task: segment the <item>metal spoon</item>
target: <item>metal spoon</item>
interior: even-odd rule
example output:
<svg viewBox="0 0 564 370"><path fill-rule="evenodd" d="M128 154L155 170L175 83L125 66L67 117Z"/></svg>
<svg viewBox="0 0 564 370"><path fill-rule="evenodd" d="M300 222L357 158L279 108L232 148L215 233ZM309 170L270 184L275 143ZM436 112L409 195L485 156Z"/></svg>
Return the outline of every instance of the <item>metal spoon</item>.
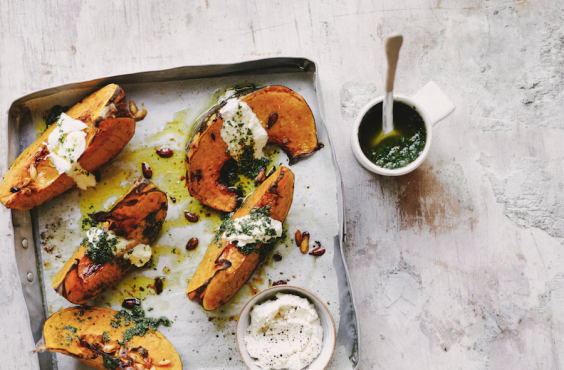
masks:
<svg viewBox="0 0 564 370"><path fill-rule="evenodd" d="M383 130L376 138L374 142L374 147L383 140L389 137L400 134L394 129L393 120L393 90L396 70L399 56L399 52L403 42L403 38L402 35L395 35L387 38L386 43L386 53L388 65L386 80L386 93L383 102L383 117L382 124Z"/></svg>

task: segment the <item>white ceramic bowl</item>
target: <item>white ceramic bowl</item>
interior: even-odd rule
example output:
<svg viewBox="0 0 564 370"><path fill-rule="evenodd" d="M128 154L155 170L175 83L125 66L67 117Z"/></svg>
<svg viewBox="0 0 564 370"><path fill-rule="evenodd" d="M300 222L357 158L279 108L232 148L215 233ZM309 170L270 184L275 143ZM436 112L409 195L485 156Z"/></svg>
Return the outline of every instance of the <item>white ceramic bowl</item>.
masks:
<svg viewBox="0 0 564 370"><path fill-rule="evenodd" d="M319 316L323 330L323 339L321 352L318 356L307 368L309 370L322 370L326 368L330 362L334 352L336 341L336 331L334 322L331 314L328 308L319 298L309 291L299 287L287 285L280 285L268 288L257 294L246 303L239 316L236 329L236 341L239 352L247 367L252 370L262 370L254 362L253 358L248 354L244 340L248 328L250 324L250 312L254 306L268 300L275 299L276 293L284 293L293 294L308 299L315 307Z"/></svg>
<svg viewBox="0 0 564 370"><path fill-rule="evenodd" d="M378 166L369 160L364 154L360 146L358 138L358 132L361 121L370 108L383 101L384 96L376 98L368 103L359 113L355 121L351 135L351 147L356 158L361 165L368 170L374 173L386 176L398 176L406 174L416 169L426 158L430 149L432 141L432 124L425 110L413 100L407 97L400 95L394 95L394 100L402 102L414 107L424 120L426 131L426 141L425 146L421 154L412 162L406 166L395 169L389 169Z"/></svg>

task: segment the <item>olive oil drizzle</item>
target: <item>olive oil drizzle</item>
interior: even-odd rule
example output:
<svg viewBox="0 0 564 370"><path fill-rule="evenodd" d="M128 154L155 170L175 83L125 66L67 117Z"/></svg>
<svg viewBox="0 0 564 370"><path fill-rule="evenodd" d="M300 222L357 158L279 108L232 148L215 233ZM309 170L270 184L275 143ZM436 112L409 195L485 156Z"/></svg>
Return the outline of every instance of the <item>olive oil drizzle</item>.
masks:
<svg viewBox="0 0 564 370"><path fill-rule="evenodd" d="M382 103L380 103L370 109L363 118L359 127L358 135L361 148L368 159L372 162L381 167L389 169L394 169L404 167L415 160L424 150L426 143L426 131L423 119L414 107L398 101L394 101L393 115L394 117L394 130L398 131L399 135L386 138L374 145L375 140L382 132Z"/></svg>

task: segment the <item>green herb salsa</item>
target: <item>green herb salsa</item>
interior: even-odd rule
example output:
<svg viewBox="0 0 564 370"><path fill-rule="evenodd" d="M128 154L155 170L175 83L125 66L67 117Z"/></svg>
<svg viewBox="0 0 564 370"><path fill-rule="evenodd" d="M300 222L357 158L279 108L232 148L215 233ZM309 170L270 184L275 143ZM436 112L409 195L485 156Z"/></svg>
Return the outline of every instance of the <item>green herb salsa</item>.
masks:
<svg viewBox="0 0 564 370"><path fill-rule="evenodd" d="M87 237L83 238L82 245L87 246L86 255L95 263L100 265L115 259L114 251L116 246L118 243L118 238L111 238L109 234L105 231L102 231L97 241L93 243L89 241Z"/></svg>
<svg viewBox="0 0 564 370"><path fill-rule="evenodd" d="M269 216L271 207L268 205L262 208L254 208L251 210L249 219L244 222L240 225L241 229L240 230L235 228L235 220L228 218L222 223L214 239L216 243L223 234L227 236L234 234L244 234L250 236L254 236L253 231L257 228L263 228L265 236L270 240L266 241L259 241L252 243L248 243L243 246L239 246L236 240L235 244L241 253L245 255L248 255L254 252L258 252L262 260L269 251L273 249L275 244L279 240L276 237L276 232L271 226L271 220ZM257 248L259 244L262 244L258 251Z"/></svg>
<svg viewBox="0 0 564 370"><path fill-rule="evenodd" d="M394 101L393 111L394 123L394 131L398 131L399 135L394 135L386 138L374 145L376 139L382 132L382 113L383 103L380 103L370 109L363 118L360 124L358 134L360 145L363 152L370 161L383 168L392 169L404 167L415 160L422 152L426 143L426 129L423 119L414 107L398 101Z"/></svg>
<svg viewBox="0 0 564 370"><path fill-rule="evenodd" d="M146 317L145 312L142 308L137 306L132 308L131 312L122 309L114 315L110 322L112 328L117 329L127 327L121 334L121 340L114 337L112 338L110 331L103 331L101 335L102 343L93 343L86 341L87 337L94 335L88 329L84 333L85 328L89 328L96 323L90 322L85 326L79 325L94 319L91 315L92 309L88 307L83 307L79 311L74 313L74 318L67 320L66 325L61 328L57 327L53 328L60 333L57 335L59 347L66 343L66 347L70 347L73 341L77 342L79 347L85 347L95 352L96 356L102 356L104 369L112 370L128 368L134 364L126 362L120 358L120 352L104 352L104 345L115 339L120 346L124 346L136 336L143 337L149 332L154 332L162 325L169 328L173 322L164 316L158 317ZM136 348L128 348L127 351L137 351L144 358L148 356L148 351L140 346ZM148 311L153 310L149 307Z"/></svg>
<svg viewBox="0 0 564 370"><path fill-rule="evenodd" d="M144 336L149 331L153 331L157 330L158 326L163 325L167 327L170 327L172 323L169 319L163 316L156 318L151 318L145 317L145 312L140 308L134 307L131 314L124 310L119 311L114 317L114 321L113 319L110 325L114 328L118 328L122 326L128 326L132 323L136 324L122 333L122 341L118 341L121 345L131 340L135 336Z"/></svg>

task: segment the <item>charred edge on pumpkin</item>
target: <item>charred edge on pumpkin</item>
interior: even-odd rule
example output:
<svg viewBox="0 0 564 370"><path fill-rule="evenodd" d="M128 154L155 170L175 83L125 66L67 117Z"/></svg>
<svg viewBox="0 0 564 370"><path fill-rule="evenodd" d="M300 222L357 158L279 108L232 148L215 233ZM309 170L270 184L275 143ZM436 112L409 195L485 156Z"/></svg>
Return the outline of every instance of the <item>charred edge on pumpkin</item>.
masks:
<svg viewBox="0 0 564 370"><path fill-rule="evenodd" d="M92 261L87 257L90 261L90 262L83 270L82 276L78 276L83 280L93 275L98 271L100 270L102 266L101 264L97 264Z"/></svg>
<svg viewBox="0 0 564 370"><path fill-rule="evenodd" d="M108 102L106 105L106 106L119 101L122 100L124 100L125 94L122 88L118 85L116 85L116 89L115 89L113 94L108 101ZM119 96L122 95L121 97Z"/></svg>
<svg viewBox="0 0 564 370"><path fill-rule="evenodd" d="M186 149L186 153L187 155L193 142L197 135L203 135L206 130L209 126L209 122L211 121L215 122L219 116L219 110L226 104L226 100L220 104L215 105L213 106L205 112L201 119L196 122L191 130L190 129L189 135L190 139L187 144ZM214 120L210 119L215 115Z"/></svg>
<svg viewBox="0 0 564 370"><path fill-rule="evenodd" d="M139 199L132 199L130 200L126 202L125 201L125 206L130 207L131 207L138 203L139 201Z"/></svg>
<svg viewBox="0 0 564 370"><path fill-rule="evenodd" d="M71 293L66 291L66 285L65 287L66 278L73 270L77 270L77 277L78 275L78 265L80 261L76 258L75 261L65 276L65 277L58 286L54 289L57 293L65 298L68 298L68 294Z"/></svg>
<svg viewBox="0 0 564 370"><path fill-rule="evenodd" d="M90 292L84 295L81 300L71 301L68 296L72 293L72 291L66 292L67 295L63 296L72 303L81 305L85 304L89 302L110 288L114 284L109 284L106 282L101 282L93 288L88 290ZM116 260L120 266L123 270L127 272L133 265L127 260L121 259ZM83 277L78 274L78 265L76 269L77 276L81 282L85 282L88 277ZM105 264L113 264L115 261L110 261ZM65 280L70 272L65 276ZM102 264L98 266L103 266Z"/></svg>
<svg viewBox="0 0 564 370"><path fill-rule="evenodd" d="M133 115L131 113L129 109L129 105L124 91L122 90L120 86L118 86L118 88L121 92L116 96L115 92L112 98L113 100L115 95L115 97L116 109L117 107L116 117L120 117L131 118L133 119Z"/></svg>
<svg viewBox="0 0 564 370"><path fill-rule="evenodd" d="M50 153L46 145L42 144L39 151L38 149L35 154L32 158L32 161L36 167L41 160L45 160L47 155Z"/></svg>
<svg viewBox="0 0 564 370"><path fill-rule="evenodd" d="M313 150L307 153L306 153L292 157L286 149L285 145L281 145L281 147L286 154L288 155L289 159L289 165L292 165L299 161L302 158L307 157L313 154L317 151L323 148L324 148L324 144L322 142L318 142L318 143L317 147Z"/></svg>
<svg viewBox="0 0 564 370"><path fill-rule="evenodd" d="M154 243L158 237L158 236L162 230L162 227L164 223L164 219L161 221L157 221L152 225L150 225L150 221L146 220L152 213L155 213L155 217L163 210L167 211L168 205L166 202L162 202L160 208L150 213L143 221L146 221L150 226L144 229L143 233L143 237L147 239L149 245Z"/></svg>
<svg viewBox="0 0 564 370"><path fill-rule="evenodd" d="M236 209L240 208L244 199L243 197L239 196L236 199L235 209Z"/></svg>
<svg viewBox="0 0 564 370"><path fill-rule="evenodd" d="M227 248L227 246L222 253L216 258L215 265L219 267L215 272L212 277L205 281L201 286L194 290L188 293L189 298L193 301L199 304L203 307L203 304L202 304L205 293L210 283L215 277L219 272L226 270L232 266L232 262L228 260L222 259L220 258ZM193 295L190 297L191 293Z"/></svg>
<svg viewBox="0 0 564 370"><path fill-rule="evenodd" d="M207 287L213 278L213 277L206 281L199 287L193 291L188 293L188 295L189 299L203 307L203 296L207 288Z"/></svg>
<svg viewBox="0 0 564 370"><path fill-rule="evenodd" d="M281 197L279 193L278 192L278 183L284 178L286 171L283 169L281 169L279 175L272 185L269 186L269 190L268 191L272 194L274 194L280 197Z"/></svg>
<svg viewBox="0 0 564 370"><path fill-rule="evenodd" d="M195 176L193 173L192 176L196 178L197 182L199 183L202 178L202 170L197 168Z"/></svg>
<svg viewBox="0 0 564 370"><path fill-rule="evenodd" d="M228 263L230 265L225 268L229 268L232 264L232 262L223 258L222 257L222 256L229 247L235 245L232 243L228 243L223 250L218 256L214 262L215 265L218 266L224 266Z"/></svg>
<svg viewBox="0 0 564 370"><path fill-rule="evenodd" d="M117 359L119 360L119 364L117 364L117 368L122 369L129 367L134 367L134 362L126 355L129 362L123 362L119 356L112 356L95 347L94 345L90 344L82 337L79 341L79 347L86 348L92 351L93 353L92 357L87 359L93 360L101 356L102 358ZM117 349L111 353L116 354ZM79 357L75 355L74 357Z"/></svg>
<svg viewBox="0 0 564 370"><path fill-rule="evenodd" d="M46 160L46 156L50 153L49 152L46 146L42 144L40 148L35 152L30 161L27 167L29 168L31 165L35 165L37 167L38 163L42 160ZM25 189L28 192L34 192L34 189L29 187L34 181L28 181L23 183L15 184L10 188L10 192L13 194L12 197L17 196L18 193L22 192L22 194L27 193L21 191ZM10 169L16 164L16 160L10 167Z"/></svg>
<svg viewBox="0 0 564 370"><path fill-rule="evenodd" d="M119 219L113 219L113 214L115 210L120 208L124 206L126 207L130 207L136 204L140 199L136 199L143 196L152 192L163 192L155 186L150 180L140 177L136 182L133 188L129 190L123 198L123 199L113 206L111 210L107 211L98 211L87 215L95 221L102 222L112 220L114 221ZM162 204L160 209L168 209L166 202L164 208ZM137 198L130 199L135 196ZM130 203L134 201L134 203Z"/></svg>
<svg viewBox="0 0 564 370"><path fill-rule="evenodd" d="M123 103L125 100L125 94L123 90L122 90L120 86L116 85L112 95L108 100L105 105L105 107L109 107L113 104L116 110L110 113L114 114L117 118L121 112L119 112L124 110ZM100 122L104 121L111 117L104 117L100 116L96 117L93 121L90 113L87 117L79 117L84 123L89 117L94 127L99 127ZM129 115L122 115L122 117L126 117ZM121 106L119 105L121 101ZM82 102L84 99L80 101Z"/></svg>
<svg viewBox="0 0 564 370"><path fill-rule="evenodd" d="M103 264L96 264L85 254L81 260L86 258L89 261L86 267L82 269L82 274L79 274L80 262L77 267L77 274L79 278L83 281L91 276L95 274L102 268L107 265L112 265L117 264L121 270L126 270L131 269L132 265L130 261L123 258L117 258L117 257L112 260L108 261ZM104 282L100 284L105 284Z"/></svg>
<svg viewBox="0 0 564 370"><path fill-rule="evenodd" d="M158 215L162 210L167 211L168 209L168 202L162 202L160 208L156 209L151 212L144 218L140 222L145 220L149 226L143 231L143 237L147 239L147 244L152 244L156 239L162 228L164 221L158 221L154 222L146 221L148 217L149 217L153 214ZM109 222L108 229L110 231L114 231L115 235L121 237L128 237L125 231L120 229L123 221L129 220L129 218L114 218L112 213L108 212L96 212L99 213L105 213L100 215L94 214L89 214L90 217L96 221L101 222Z"/></svg>

